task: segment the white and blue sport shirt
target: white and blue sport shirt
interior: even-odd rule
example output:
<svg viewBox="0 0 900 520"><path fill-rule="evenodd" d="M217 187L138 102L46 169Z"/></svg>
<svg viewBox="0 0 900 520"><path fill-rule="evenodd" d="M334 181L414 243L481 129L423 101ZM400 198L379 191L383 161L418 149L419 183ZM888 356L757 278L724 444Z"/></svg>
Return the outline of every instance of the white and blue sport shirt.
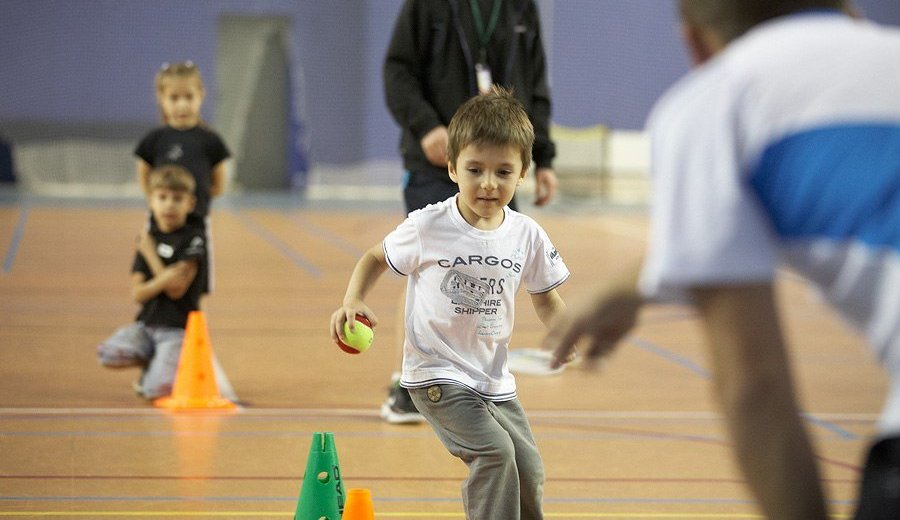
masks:
<svg viewBox="0 0 900 520"><path fill-rule="evenodd" d="M892 375L895 385L892 417L881 427L900 432L900 343L900 31L830 12L817 11L784 17L760 25L732 43L723 52L679 81L660 99L647 122L651 137L653 197L650 245L641 278L641 291L650 298L682 298L686 287L770 281L780 260L808 278L849 321L858 326Z"/></svg>

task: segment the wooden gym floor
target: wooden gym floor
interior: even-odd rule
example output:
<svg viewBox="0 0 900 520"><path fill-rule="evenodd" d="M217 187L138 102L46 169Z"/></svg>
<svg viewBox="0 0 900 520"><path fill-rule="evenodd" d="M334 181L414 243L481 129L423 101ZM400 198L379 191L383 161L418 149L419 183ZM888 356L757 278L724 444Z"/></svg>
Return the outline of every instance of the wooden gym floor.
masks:
<svg viewBox="0 0 900 520"><path fill-rule="evenodd" d="M105 370L95 362L95 345L136 314L128 289L133 239L146 217L140 203L30 199L9 195L0 199L0 507L0 517L71 518L292 518L313 432L334 431L345 488L366 487L372 490L377 518L463 518L459 487L467 468L447 453L427 425L391 426L377 417L391 373L400 364L394 322L403 282L387 273L369 300L381 319L373 349L361 357L345 355L327 337L327 318L340 301L356 258L401 220L400 204L349 210L346 205L306 204L284 198L272 201L234 198L218 202L213 219L216 289L204 304L214 350L245 408L233 415L165 413L135 398L129 387L137 372ZM633 334L598 374L575 365L555 377L518 376L520 398L530 417L546 465L545 508L547 518L692 519L759 518L733 465L727 437L710 396L709 377L694 317L687 307L649 306ZM797 278L785 272L779 287L808 429L814 437L834 516L845 519L851 511L867 436L871 434L886 382L860 341ZM647 221L641 212L587 209L528 211L546 228L573 273L560 293L571 302L642 254ZM536 347L543 333L526 296L520 295L514 347Z"/></svg>

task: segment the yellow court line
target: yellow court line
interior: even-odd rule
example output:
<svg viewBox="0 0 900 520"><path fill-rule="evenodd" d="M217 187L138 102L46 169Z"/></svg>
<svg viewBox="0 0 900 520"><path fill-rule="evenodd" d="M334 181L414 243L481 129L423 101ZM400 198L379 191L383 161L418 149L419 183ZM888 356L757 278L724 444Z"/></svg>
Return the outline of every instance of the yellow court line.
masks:
<svg viewBox="0 0 900 520"><path fill-rule="evenodd" d="M108 517L112 516L125 517L211 517L234 516L259 517L292 517L294 513L284 512L237 512L233 511L207 512L181 511L156 512L144 511L27 511L5 512L0 511L0 517ZM762 515L746 513L576 513L544 513L546 518L645 519L693 519L714 518L726 520L731 519L763 519ZM395 512L393 513L377 513L376 518L463 518L464 514L460 513L412 512ZM832 519L850 519L851 515L831 515Z"/></svg>

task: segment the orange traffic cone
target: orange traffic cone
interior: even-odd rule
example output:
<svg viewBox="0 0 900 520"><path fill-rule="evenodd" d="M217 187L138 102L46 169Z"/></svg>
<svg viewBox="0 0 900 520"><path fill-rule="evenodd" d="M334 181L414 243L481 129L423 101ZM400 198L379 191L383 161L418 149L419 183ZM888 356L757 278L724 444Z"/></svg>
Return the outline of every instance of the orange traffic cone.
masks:
<svg viewBox="0 0 900 520"><path fill-rule="evenodd" d="M222 397L219 393L212 362L212 351L205 316L202 311L193 311L189 314L175 380L171 396L159 398L153 401L155 406L176 411L199 410L235 410L237 405Z"/></svg>
<svg viewBox="0 0 900 520"><path fill-rule="evenodd" d="M341 519L344 520L375 520L374 511L370 489L360 488L350 488L348 492L346 501Z"/></svg>

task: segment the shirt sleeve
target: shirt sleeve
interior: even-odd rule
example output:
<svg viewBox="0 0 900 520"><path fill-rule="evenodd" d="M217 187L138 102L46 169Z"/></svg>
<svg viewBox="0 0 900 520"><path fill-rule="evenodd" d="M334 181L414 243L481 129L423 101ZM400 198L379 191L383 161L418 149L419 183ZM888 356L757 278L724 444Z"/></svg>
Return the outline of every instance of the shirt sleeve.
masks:
<svg viewBox="0 0 900 520"><path fill-rule="evenodd" d="M529 115L534 126L535 138L533 149L533 156L536 167L540 168L545 167L550 168L556 153L555 143L550 139L550 130L551 98L547 78L547 71L545 51L540 26L540 18L537 7L533 2L529 2L528 8L529 12L528 20L533 20L535 32L535 40L532 45L532 51L527 68L531 71L532 91Z"/></svg>
<svg viewBox="0 0 900 520"><path fill-rule="evenodd" d="M216 132L210 132L210 137L208 145L208 154L211 165L215 165L228 158L231 156L230 151L222 138Z"/></svg>
<svg viewBox="0 0 900 520"><path fill-rule="evenodd" d="M134 152L135 156L143 160L152 166L155 161L155 156L154 149L158 134L158 131L153 131L145 136L138 144Z"/></svg>
<svg viewBox="0 0 900 520"><path fill-rule="evenodd" d="M202 261L206 252L206 244L202 233L195 233L180 252L178 256L178 260L195 260Z"/></svg>
<svg viewBox="0 0 900 520"><path fill-rule="evenodd" d="M383 246L386 260L389 267L396 275L406 276L412 273L420 264L422 247L418 229L413 220L408 217L397 228L386 236L383 242Z"/></svg>
<svg viewBox="0 0 900 520"><path fill-rule="evenodd" d="M146 279L152 278L152 274L142 255L136 252L134 260L132 264L131 273L141 273L145 275Z"/></svg>
<svg viewBox="0 0 900 520"><path fill-rule="evenodd" d="M558 251L552 243L544 230L535 224L534 237L532 242L531 255L523 272L523 283L527 291L532 294L538 294L550 291L565 282L569 275L569 271Z"/></svg>
<svg viewBox="0 0 900 520"><path fill-rule="evenodd" d="M666 300L687 300L686 290L692 287L764 281L773 279L776 260L776 249L769 221L747 182L743 169L740 120L737 116L740 89L723 81L693 78L675 94L664 97L652 113L648 124L651 140L652 207L650 241L639 285L641 292L648 298Z"/></svg>

